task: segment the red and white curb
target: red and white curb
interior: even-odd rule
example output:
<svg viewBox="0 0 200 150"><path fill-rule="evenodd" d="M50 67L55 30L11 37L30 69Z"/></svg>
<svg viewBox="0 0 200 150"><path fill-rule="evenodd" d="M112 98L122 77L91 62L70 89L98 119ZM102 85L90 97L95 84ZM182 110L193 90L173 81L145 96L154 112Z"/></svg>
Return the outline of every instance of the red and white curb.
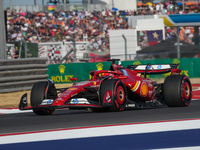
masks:
<svg viewBox="0 0 200 150"><path fill-rule="evenodd" d="M85 138L90 137L111 136L118 135L139 134L144 133L148 133L168 131L176 131L192 129L200 129L200 117L195 119L178 120L164 121L151 122L135 123L126 124L112 125L99 126L87 127L74 128L64 129L59 129L42 131L28 132L19 133L5 134L0 134L0 144L23 143L27 142L46 141L53 140L68 139Z"/></svg>

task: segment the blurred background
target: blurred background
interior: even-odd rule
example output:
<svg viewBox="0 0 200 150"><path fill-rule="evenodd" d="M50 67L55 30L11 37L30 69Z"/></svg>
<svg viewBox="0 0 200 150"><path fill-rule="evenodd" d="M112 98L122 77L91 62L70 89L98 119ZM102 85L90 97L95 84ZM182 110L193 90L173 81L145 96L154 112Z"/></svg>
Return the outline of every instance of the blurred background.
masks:
<svg viewBox="0 0 200 150"><path fill-rule="evenodd" d="M37 57L43 57L48 58L48 64L60 63L81 62L94 62L105 61L110 58L119 58L123 60L133 60L162 58L172 58L199 57L199 22L198 18L199 10L199 1L153 0L145 0L141 1L131 0L72 0L1 0L4 8L4 17L5 27L6 45L6 52L2 52L1 58L11 59ZM166 24L166 19L160 23L157 19L165 17L168 16L168 24ZM159 24L159 27L154 28L155 24ZM175 19L170 17L174 15ZM145 20L147 21L145 25Z"/></svg>

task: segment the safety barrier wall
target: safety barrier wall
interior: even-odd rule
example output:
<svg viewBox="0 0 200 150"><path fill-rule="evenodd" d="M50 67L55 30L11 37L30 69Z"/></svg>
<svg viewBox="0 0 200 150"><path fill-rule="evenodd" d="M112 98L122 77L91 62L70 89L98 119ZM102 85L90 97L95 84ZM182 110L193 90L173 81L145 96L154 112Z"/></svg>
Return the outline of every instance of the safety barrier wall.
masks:
<svg viewBox="0 0 200 150"><path fill-rule="evenodd" d="M91 77L89 77L89 72L93 70L105 70L109 69L111 62L101 62L97 63L76 63L64 64L60 64L48 65L48 70L47 74L49 75L49 79L53 80L56 83L71 83L70 78L74 77L78 77L79 81L83 80L87 80ZM122 61L121 64L122 66L126 67L133 64L135 65L151 63L152 64L172 64L172 63L176 64L180 64L178 68L182 70L181 74L185 75L191 78L196 78L200 77L200 68L199 70L200 64L200 58L183 58L181 59L161 59L147 60L127 61ZM169 75L169 74L158 75L149 76L152 77L156 77L163 78Z"/></svg>
<svg viewBox="0 0 200 150"><path fill-rule="evenodd" d="M14 92L17 91L30 90L35 82L42 81L46 80L48 77L47 70L48 70L47 66L48 66L46 58L31 58L27 59L14 59L0 60L0 93Z"/></svg>

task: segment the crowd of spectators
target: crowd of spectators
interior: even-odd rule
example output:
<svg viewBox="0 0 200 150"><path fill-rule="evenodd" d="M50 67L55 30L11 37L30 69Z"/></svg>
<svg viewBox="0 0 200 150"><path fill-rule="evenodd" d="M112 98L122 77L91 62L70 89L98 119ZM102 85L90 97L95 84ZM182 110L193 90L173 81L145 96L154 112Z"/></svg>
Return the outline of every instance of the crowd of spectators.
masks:
<svg viewBox="0 0 200 150"><path fill-rule="evenodd" d="M67 12L61 11L55 11L54 13L50 12L24 12L21 10L17 11L17 10L10 12L8 9L7 14L8 18L7 19L7 36L8 42L20 41L23 39L28 42L33 43L46 42L71 41L75 38L75 41L89 41L91 50L109 50L109 36L108 29L128 29L127 19L122 16L112 14L110 11L97 11L95 10L91 12L85 11L65 11Z"/></svg>
<svg viewBox="0 0 200 150"><path fill-rule="evenodd" d="M177 28L171 28L167 27L166 30L166 38L168 39L177 38L176 34L174 34L178 32L179 34L179 39L180 41L184 41L185 42L193 45L195 40L194 37L194 27L179 27L177 32Z"/></svg>
<svg viewBox="0 0 200 150"><path fill-rule="evenodd" d="M162 14L164 11L162 5L153 9L150 7L147 9L142 9L135 11L115 11L107 10L101 11L93 10L92 12L86 11L69 11L39 12L24 12L21 10L15 10L13 11L7 10L7 38L8 42L14 42L24 40L31 43L47 42L70 41L74 39L77 41L89 41L90 45L89 47L91 51L104 51L109 50L109 29L113 30L122 29L129 29L127 18L126 16L145 15ZM191 38L193 37L193 28L180 28L180 39L188 42L192 44ZM174 29L167 27L166 30L166 38L173 38L174 33ZM181 10L178 10L174 13L186 13ZM187 13L196 13L189 10Z"/></svg>

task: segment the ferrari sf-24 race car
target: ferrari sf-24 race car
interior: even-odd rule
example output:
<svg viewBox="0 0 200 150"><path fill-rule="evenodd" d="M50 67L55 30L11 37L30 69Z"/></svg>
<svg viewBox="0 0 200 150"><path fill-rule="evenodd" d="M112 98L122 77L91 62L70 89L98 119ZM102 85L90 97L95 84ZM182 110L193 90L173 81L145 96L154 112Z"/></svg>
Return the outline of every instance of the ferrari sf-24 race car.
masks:
<svg viewBox="0 0 200 150"><path fill-rule="evenodd" d="M96 70L90 72L91 79L86 81L80 82L75 81L71 87L65 88L56 89L53 81L49 80L35 83L32 88L30 98L30 102L31 106L27 106L27 92L23 95L19 104L19 110L25 110L32 109L35 114L40 115L49 115L53 113L55 109L67 108L72 109L85 109L91 111L122 111L125 109L138 109L142 108L165 107L178 107L187 106L190 104L192 95L192 89L190 81L188 77L184 75L180 75L181 70L178 69L178 64L161 64L153 65L149 64L145 65L131 65L124 67L118 64L115 64L116 60L120 62L119 59L111 59L112 63L109 70ZM157 83L150 79L146 78L147 75L156 74L162 74L170 72L172 73L164 79L164 83ZM70 81L79 80L76 78L71 78Z"/></svg>

